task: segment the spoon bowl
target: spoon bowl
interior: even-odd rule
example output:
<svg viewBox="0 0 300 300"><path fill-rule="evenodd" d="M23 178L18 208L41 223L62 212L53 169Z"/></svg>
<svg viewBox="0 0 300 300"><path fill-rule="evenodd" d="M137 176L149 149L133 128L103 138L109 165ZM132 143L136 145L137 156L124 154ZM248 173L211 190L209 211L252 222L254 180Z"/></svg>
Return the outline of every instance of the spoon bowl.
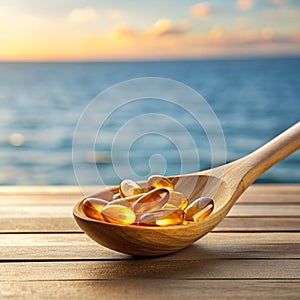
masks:
<svg viewBox="0 0 300 300"><path fill-rule="evenodd" d="M74 206L73 213L76 222L80 227L91 239L104 246L117 251L137 256L156 256L163 255L175 252L188 246L209 232L221 222L239 197L247 188L251 183L272 166L300 148L300 121L298 123L256 151L244 157L229 164L197 173L168 177L173 183L176 191L184 193L188 198L190 203L200 197L211 197L214 201L214 210L209 216L197 222L190 223L185 225L177 225L161 227L159 226L148 226L122 225L100 221L87 217L82 210L83 199ZM111 201L113 194L117 192L118 187L110 187L90 196L105 199ZM142 187L146 182L141 182Z"/></svg>

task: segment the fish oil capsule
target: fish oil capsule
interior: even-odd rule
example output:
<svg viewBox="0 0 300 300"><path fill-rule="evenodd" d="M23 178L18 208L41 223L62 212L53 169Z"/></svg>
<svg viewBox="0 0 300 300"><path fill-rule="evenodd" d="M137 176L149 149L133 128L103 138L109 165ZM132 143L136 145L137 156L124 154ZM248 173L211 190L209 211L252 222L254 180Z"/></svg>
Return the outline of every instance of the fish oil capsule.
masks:
<svg viewBox="0 0 300 300"><path fill-rule="evenodd" d="M187 197L182 193L171 190L170 191L170 196L168 201L165 206L166 208L169 207L175 207L180 209L183 210L187 207L189 202L188 201Z"/></svg>
<svg viewBox="0 0 300 300"><path fill-rule="evenodd" d="M119 199L113 200L107 203L109 204L106 205L120 205L128 207L132 209L133 208L132 204L128 201L127 202L126 198L123 198Z"/></svg>
<svg viewBox="0 0 300 300"><path fill-rule="evenodd" d="M168 202L170 193L168 189L163 188L159 188L151 191L145 194L137 200L135 204L134 205L134 210L137 216L138 215L144 214L146 213L161 209L164 205Z"/></svg>
<svg viewBox="0 0 300 300"><path fill-rule="evenodd" d="M119 189L120 196L123 198L126 197L134 196L139 194L144 193L144 191L137 183L132 180L126 179L121 182Z"/></svg>
<svg viewBox="0 0 300 300"><path fill-rule="evenodd" d="M133 208L133 206L138 199L143 195L145 195L145 193L134 196L128 197L116 199L108 202L108 205L115 205L115 204L119 205L123 205L128 207Z"/></svg>
<svg viewBox="0 0 300 300"><path fill-rule="evenodd" d="M139 225L154 226L163 226L178 225L182 224L182 223L184 219L184 212L181 210L177 208L165 208L163 209L142 215L139 219Z"/></svg>
<svg viewBox="0 0 300 300"><path fill-rule="evenodd" d="M102 221L104 221L104 219L101 212L103 208L108 202L108 201L98 198L87 198L83 201L82 206L82 210L87 217L88 215L88 217Z"/></svg>
<svg viewBox="0 0 300 300"><path fill-rule="evenodd" d="M214 207L214 203L212 199L207 197L203 197L197 199L188 206L185 210L186 216L186 220L189 221L193 221L195 222L206 217L212 213Z"/></svg>
<svg viewBox="0 0 300 300"><path fill-rule="evenodd" d="M153 175L149 177L147 181L147 185L149 190L152 190L156 188L167 188L171 190L175 189L171 181L166 177L158 175Z"/></svg>
<svg viewBox="0 0 300 300"><path fill-rule="evenodd" d="M118 224L129 225L135 222L136 218L134 211L130 208L123 205L106 205L102 210L102 214L104 218L107 222L114 223Z"/></svg>
<svg viewBox="0 0 300 300"><path fill-rule="evenodd" d="M134 196L123 198L121 198L129 202L133 205L134 205L137 200L146 194L147 193L142 193Z"/></svg>

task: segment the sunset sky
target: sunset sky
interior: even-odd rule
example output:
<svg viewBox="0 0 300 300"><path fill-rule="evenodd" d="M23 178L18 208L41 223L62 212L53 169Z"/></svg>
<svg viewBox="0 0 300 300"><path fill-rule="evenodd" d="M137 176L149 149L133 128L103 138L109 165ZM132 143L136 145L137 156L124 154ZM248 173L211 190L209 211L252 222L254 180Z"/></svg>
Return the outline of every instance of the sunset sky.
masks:
<svg viewBox="0 0 300 300"><path fill-rule="evenodd" d="M178 59L220 57L295 55L300 55L300 0L216 0L203 2L187 0L186 1L156 0L149 1L127 0L98 1L94 0L85 1L63 0L42 1L36 0L0 0L0 61L70 61L111 60Z"/></svg>

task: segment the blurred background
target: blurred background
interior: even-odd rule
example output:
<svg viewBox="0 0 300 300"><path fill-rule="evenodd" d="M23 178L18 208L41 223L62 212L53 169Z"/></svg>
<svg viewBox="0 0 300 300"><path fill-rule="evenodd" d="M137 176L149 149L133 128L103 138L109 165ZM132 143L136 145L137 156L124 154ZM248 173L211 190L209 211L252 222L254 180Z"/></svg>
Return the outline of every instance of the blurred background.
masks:
<svg viewBox="0 0 300 300"><path fill-rule="evenodd" d="M139 1L116 0L108 1L74 1L0 0L0 158L0 185L62 185L77 184L72 165L72 139L79 117L89 103L102 91L122 81L139 77L163 77L179 81L194 89L204 97L215 113L222 127L227 147L226 161L232 161L251 152L299 120L300 112L300 0L255 0L171 1L167 0ZM178 131L162 122L163 135L149 134L135 140L129 131L115 148L120 157L118 168L125 168L127 164L122 164L123 153L130 148L130 156L126 157L139 177L145 177L152 173L176 174L180 172L180 156L188 157L185 172L193 172L211 167L209 141L204 130L183 112L153 100L152 105L147 101L117 111L112 120L108 120L103 129L104 139L96 144L93 152L82 142L79 150L81 154L78 161L86 184L99 184L99 179L89 174L94 165L100 170L106 184L118 183L119 179L111 162L111 139L132 116L145 113L171 113L172 117L182 124L195 140L200 157L200 165L194 163L188 143L181 154L172 141L173 136L179 137L183 146L187 141L184 131ZM300 183L300 151L262 175L258 182L277 183ZM137 125L145 128L145 132L151 132L150 122L141 122ZM114 106L114 98L103 104L103 110ZM85 125L86 135L94 130L92 122Z"/></svg>

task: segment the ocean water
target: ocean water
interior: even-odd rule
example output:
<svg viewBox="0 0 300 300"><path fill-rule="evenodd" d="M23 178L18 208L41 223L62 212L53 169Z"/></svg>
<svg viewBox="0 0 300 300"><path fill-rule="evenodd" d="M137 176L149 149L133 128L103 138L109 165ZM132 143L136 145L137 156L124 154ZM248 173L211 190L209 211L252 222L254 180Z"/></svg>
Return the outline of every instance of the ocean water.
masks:
<svg viewBox="0 0 300 300"><path fill-rule="evenodd" d="M61 185L78 184L114 184L128 176L134 179L142 179L154 173L168 174L168 175L198 171L240 158L259 147L300 119L300 58L273 58L268 59L210 60L188 61L144 62L56 63L0 63L0 185ZM136 91L125 89L104 98L98 95L110 87L123 81L141 77L163 77L183 83L202 95L220 123L224 140L218 135L218 128L209 114L198 105L194 105L192 111L183 110L181 106L159 99L146 98L118 107L121 98L129 96ZM300 183L300 152L298 151L265 173L257 182L274 183ZM171 89L170 95L174 94L186 104L191 104L191 99ZM154 92L165 95L169 87L161 84ZM88 108L93 98L98 103L97 108L88 113ZM85 109L85 114L79 127L75 130L79 119ZM201 120L192 117L197 110ZM134 90L143 90L143 86L137 86ZM212 151L212 140L217 140ZM203 120L207 127L201 126Z"/></svg>

